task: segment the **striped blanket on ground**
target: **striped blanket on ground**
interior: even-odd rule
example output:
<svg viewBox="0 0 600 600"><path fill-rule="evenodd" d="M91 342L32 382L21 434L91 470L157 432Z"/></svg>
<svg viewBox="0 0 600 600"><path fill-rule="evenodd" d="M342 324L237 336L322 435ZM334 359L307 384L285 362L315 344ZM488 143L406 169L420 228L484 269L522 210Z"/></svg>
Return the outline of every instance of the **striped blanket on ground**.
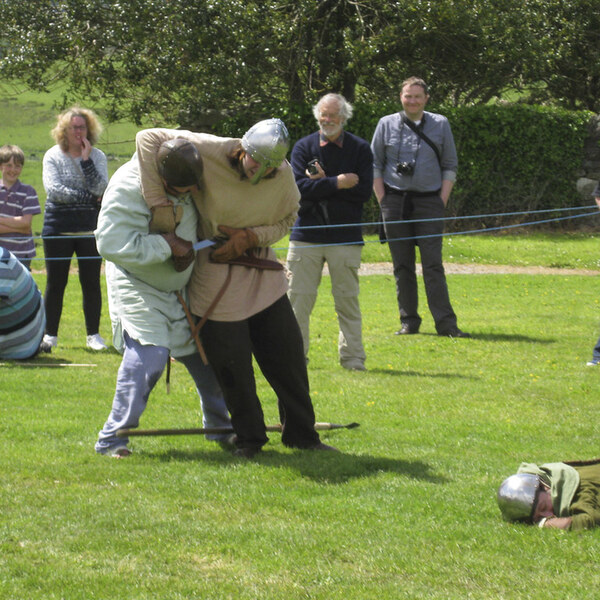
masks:
<svg viewBox="0 0 600 600"><path fill-rule="evenodd" d="M17 259L13 254L4 248L0 248L0 358L7 359L23 359L32 357L37 353L44 333L46 320L44 307L41 294L31 274Z"/></svg>

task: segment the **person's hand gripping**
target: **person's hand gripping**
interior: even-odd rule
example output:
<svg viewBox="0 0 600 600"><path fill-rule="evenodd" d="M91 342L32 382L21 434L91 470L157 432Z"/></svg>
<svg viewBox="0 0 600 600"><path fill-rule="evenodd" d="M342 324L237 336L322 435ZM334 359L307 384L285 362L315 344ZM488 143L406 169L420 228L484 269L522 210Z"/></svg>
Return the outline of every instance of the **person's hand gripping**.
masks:
<svg viewBox="0 0 600 600"><path fill-rule="evenodd" d="M216 262L226 262L236 259L248 250L258 245L258 239L256 235L251 229L245 228L234 228L223 225L219 225L218 230L228 238L223 244L212 253L211 259Z"/></svg>

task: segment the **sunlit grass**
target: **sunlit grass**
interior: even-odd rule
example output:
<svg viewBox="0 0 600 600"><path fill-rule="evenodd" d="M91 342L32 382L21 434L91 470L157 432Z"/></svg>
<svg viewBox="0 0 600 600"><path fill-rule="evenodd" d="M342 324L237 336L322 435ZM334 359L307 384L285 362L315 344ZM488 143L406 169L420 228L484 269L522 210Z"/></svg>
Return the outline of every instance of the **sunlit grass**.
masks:
<svg viewBox="0 0 600 600"><path fill-rule="evenodd" d="M558 233L506 234L500 233L496 235L484 234L469 234L467 230L446 236L444 240L444 260L448 263L492 265L506 265L523 267L532 266L596 270L600 268L600 256L598 250L600 235L591 233ZM391 262L388 245L380 243L376 236L366 235L362 255L362 263ZM284 259L287 253L288 237L275 244L279 258ZM590 224L597 223L600 218L600 212L590 218Z"/></svg>
<svg viewBox="0 0 600 600"><path fill-rule="evenodd" d="M524 460L541 461L594 457L593 440L598 438L597 400L600 371L584 366L598 333L598 294L594 276L449 275L450 292L461 326L475 335L470 341L438 338L424 306L422 334L401 339L393 335L398 323L392 277L381 275L361 278L361 298L368 372L355 374L341 369L337 359L337 325L331 299L329 278L325 277L313 317L309 376L318 421L361 422L358 429L324 432L322 438L343 452L326 456L287 450L275 433L258 461L241 462L199 436L134 438L132 458L118 461L95 455L92 445L110 407L120 355L87 351L77 278L70 278L57 352L31 361L42 366L2 365L1 407L0 578L3 598L257 599L540 598L547 596L546 579L560 597L592 598L600 580L592 566L598 558L598 533L566 534L503 524L493 497L498 484ZM164 379L156 386L141 424L144 428L199 426L198 403L188 374L175 362L171 396L165 394ZM278 421L274 394L258 373L259 392L268 422ZM105 307L100 333L109 338L108 314ZM56 363L88 364L83 367L52 367ZM43 289L44 275L35 275Z"/></svg>

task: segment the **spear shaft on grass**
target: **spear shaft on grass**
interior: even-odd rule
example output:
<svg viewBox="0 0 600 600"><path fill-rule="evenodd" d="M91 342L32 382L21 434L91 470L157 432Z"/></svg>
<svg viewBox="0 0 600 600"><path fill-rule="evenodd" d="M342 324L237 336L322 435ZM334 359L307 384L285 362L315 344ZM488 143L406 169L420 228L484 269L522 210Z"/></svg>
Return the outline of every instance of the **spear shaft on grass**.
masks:
<svg viewBox="0 0 600 600"><path fill-rule="evenodd" d="M116 432L117 437L142 436L188 435L221 434L235 433L232 427L213 427L211 428L189 428L167 429L122 429ZM352 429L359 426L359 423L339 424L323 422L317 422L315 425L315 430ZM282 424L280 424L266 426L266 430L272 432L282 432Z"/></svg>

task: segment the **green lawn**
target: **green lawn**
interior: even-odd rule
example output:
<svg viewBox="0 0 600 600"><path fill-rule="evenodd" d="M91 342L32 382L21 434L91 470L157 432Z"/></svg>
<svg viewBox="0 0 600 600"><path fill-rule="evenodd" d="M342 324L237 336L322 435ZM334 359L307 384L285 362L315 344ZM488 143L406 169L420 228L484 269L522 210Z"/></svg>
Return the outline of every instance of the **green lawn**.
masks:
<svg viewBox="0 0 600 600"><path fill-rule="evenodd" d="M464 231L444 237L444 262L472 265L509 265L521 267L529 267L533 266L593 270L600 270L600 250L599 245L600 235L596 233L529 233L493 234L469 234L467 226ZM381 244L375 236L367 235L362 254L362 263L386 262L391 260L387 244ZM287 253L288 237L274 245L279 257L284 259ZM588 224L597 230L600 223L600 212L589 217Z"/></svg>
<svg viewBox="0 0 600 600"><path fill-rule="evenodd" d="M0 365L0 600L78 600L126 598L130 600L330 600L596 598L599 585L600 531L571 534L503 523L495 502L496 487L524 461L540 462L598 457L598 404L600 370L585 366L600 328L597 276L584 275L480 275L449 275L450 294L462 328L474 335L469 341L436 337L421 288L423 323L420 335L398 338L392 334L398 327L393 278L385 274L361 277L361 301L368 372L346 372L337 363L337 325L326 276L312 318L309 376L318 421L360 422L360 428L322 433L323 440L340 448L339 455L285 450L277 433L256 461L239 460L198 436L132 438L133 457L119 461L96 455L92 447L110 408L120 356L114 351L95 353L87 350L77 275L70 278L56 352L22 363ZM443 242L446 262L599 269L598 237L588 233L527 235L527 230L509 235L452 235ZM41 156L51 144L55 97L24 96L4 107L2 141L22 145L28 156L22 180L37 187L42 201ZM180 364L174 363L170 396L160 380L140 424L143 428L199 427L199 404L190 378ZM136 126L121 123L107 128L99 147L109 154L111 172L131 155ZM258 385L268 424L277 421L276 397L258 372ZM389 261L388 248L369 236L363 252L363 262ZM42 291L46 286L40 247L34 273ZM106 294L100 334L111 338ZM33 231L41 231L41 217L35 217ZM591 216L588 230L597 228L597 216ZM286 239L277 245L285 257Z"/></svg>
<svg viewBox="0 0 600 600"><path fill-rule="evenodd" d="M253 599L542 598L595 598L598 585L599 531L571 534L503 524L495 502L496 486L524 460L537 462L597 457L599 370L585 366L598 333L598 289L595 276L451 275L448 282L460 325L475 335L471 340L438 339L426 310L421 335L399 339L392 277L380 275L360 279L368 373L348 372L338 366L336 352L337 326L326 276L314 314L309 374L318 421L360 422L360 428L322 433L323 440L340 448L341 454L326 455L286 450L275 433L262 456L253 462L236 459L200 437L133 438L133 457L119 461L95 455L92 446L110 407L120 357L114 351L98 354L86 350L77 278L70 278L57 352L26 364L3 365L0 398L2 409L0 516L0 586L2 598L59 599ZM142 427L198 427L198 404L189 375L175 363L171 396L160 380L142 420ZM277 420L274 395L258 374L259 391L269 423ZM105 308L100 332L109 337L109 319ZM35 275L43 289L45 276Z"/></svg>

